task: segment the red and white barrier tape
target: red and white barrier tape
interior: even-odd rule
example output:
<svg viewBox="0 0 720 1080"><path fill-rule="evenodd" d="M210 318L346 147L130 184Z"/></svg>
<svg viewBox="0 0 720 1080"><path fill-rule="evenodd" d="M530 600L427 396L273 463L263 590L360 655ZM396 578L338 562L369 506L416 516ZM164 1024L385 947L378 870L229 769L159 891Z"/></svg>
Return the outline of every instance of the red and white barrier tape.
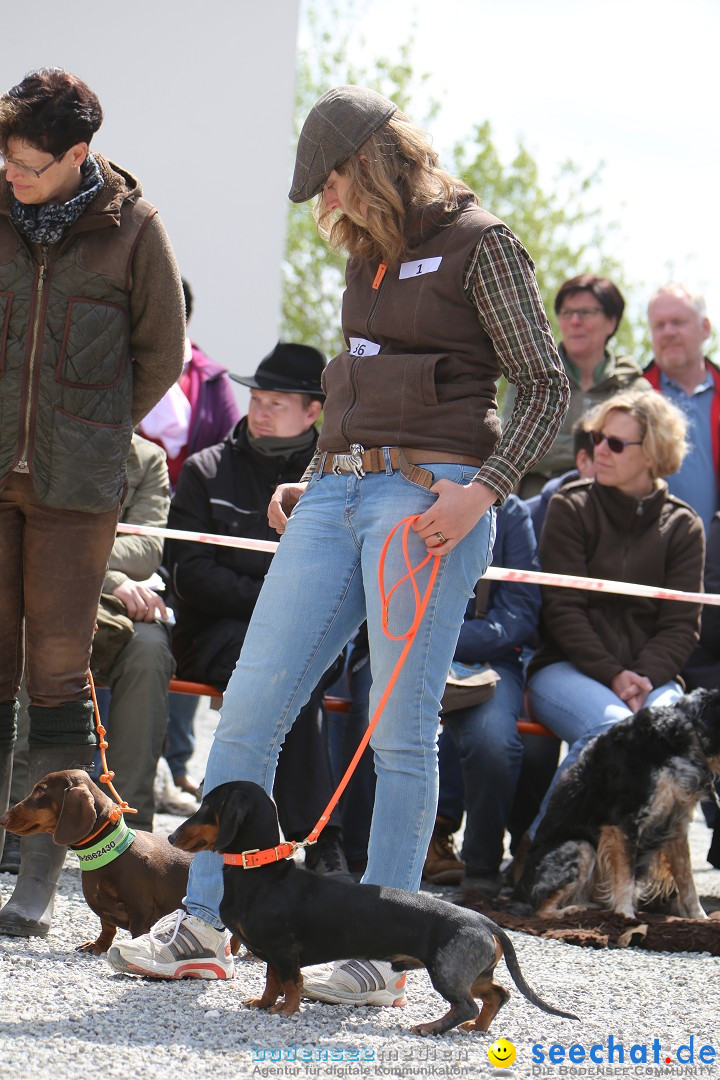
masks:
<svg viewBox="0 0 720 1080"><path fill-rule="evenodd" d="M512 569L490 566L484 575L485 579L539 585L545 585L619 594L714 605L720 605L720 594L686 592L613 580L574 576L536 571ZM257 540L173 529L119 523L117 532L212 544L220 546L275 553L279 542Z"/></svg>

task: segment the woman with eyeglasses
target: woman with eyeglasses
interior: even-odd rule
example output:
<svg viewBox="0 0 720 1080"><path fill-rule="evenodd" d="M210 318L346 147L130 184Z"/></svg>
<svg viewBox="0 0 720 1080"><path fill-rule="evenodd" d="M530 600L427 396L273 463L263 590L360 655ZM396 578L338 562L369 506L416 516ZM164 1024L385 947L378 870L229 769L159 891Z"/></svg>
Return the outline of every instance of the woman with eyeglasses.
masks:
<svg viewBox="0 0 720 1080"><path fill-rule="evenodd" d="M629 355L616 355L609 344L622 319L625 303L621 292L610 279L587 273L568 280L560 288L555 299L554 308L561 336L558 349L570 386L571 393L569 409L558 435L549 452L526 474L519 488L520 495L525 499L539 493L545 482L575 468L572 429L576 421L594 407L620 391L651 388L643 377L641 365ZM514 397L511 391L503 409L503 417L507 416Z"/></svg>
<svg viewBox="0 0 720 1080"><path fill-rule="evenodd" d="M637 583L646 586L694 592L702 591L705 536L701 519L691 507L669 494L663 477L678 471L686 451L684 414L661 395L632 390L605 401L587 418L595 447L595 478L565 485L550 501L538 547L544 571ZM543 587L540 629L541 644L530 663L528 689L533 717L569 744L569 753L561 764L534 825L542 816L558 774L574 761L587 741L647 704L672 704L684 691L679 675L698 638L700 606L684 602L557 587Z"/></svg>
<svg viewBox="0 0 720 1080"><path fill-rule="evenodd" d="M29 699L29 788L48 773L91 762L95 743L95 716L87 677L99 600L116 533L119 510L128 488L126 465L134 427L182 373L185 322L180 277L167 234L152 204L143 199L139 181L89 146L104 117L97 95L78 77L59 68L41 68L0 95L0 814L8 806L21 682L24 673ZM0 910L0 935L46 936L50 928L54 893L66 851L45 832L21 837L21 868L13 895Z"/></svg>

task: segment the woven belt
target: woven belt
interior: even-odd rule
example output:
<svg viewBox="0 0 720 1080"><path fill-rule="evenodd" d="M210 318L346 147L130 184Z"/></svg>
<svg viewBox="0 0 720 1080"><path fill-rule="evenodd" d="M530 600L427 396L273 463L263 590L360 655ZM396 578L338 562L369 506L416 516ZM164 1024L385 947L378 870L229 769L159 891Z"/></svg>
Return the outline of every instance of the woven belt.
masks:
<svg viewBox="0 0 720 1080"><path fill-rule="evenodd" d="M378 473L387 471L385 448L389 453L390 464L393 470L399 470L411 481L428 488L433 487L434 479L431 471L417 466L424 463L447 463L467 465L479 468L483 465L482 459L464 455L396 447L366 449L359 444L352 444L348 453L335 453L329 452L319 458L315 469L324 473L352 473L361 478L366 473Z"/></svg>

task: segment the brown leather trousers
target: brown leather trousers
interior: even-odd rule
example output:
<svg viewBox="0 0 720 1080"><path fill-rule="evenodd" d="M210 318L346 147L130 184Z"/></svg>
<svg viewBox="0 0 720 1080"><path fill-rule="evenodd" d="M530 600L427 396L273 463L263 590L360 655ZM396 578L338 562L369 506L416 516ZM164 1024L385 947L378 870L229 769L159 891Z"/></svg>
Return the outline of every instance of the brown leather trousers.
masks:
<svg viewBox="0 0 720 1080"><path fill-rule="evenodd" d="M34 494L30 475L12 472L0 496L0 704L16 698L25 666L27 688L31 705L53 708L71 702L87 701L89 695L88 670L98 603L116 531L119 508L97 514L61 510L44 505Z"/></svg>

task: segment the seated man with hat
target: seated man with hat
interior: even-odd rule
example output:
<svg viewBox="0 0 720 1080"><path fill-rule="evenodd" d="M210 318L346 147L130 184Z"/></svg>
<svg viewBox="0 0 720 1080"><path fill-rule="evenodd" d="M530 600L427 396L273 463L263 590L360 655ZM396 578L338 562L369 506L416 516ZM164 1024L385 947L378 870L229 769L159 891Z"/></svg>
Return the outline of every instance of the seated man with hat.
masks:
<svg viewBox="0 0 720 1080"><path fill-rule="evenodd" d="M276 541L279 535L267 523L267 506L278 484L298 481L312 457L319 437L314 425L322 410L324 395L320 382L325 360L319 350L305 345L281 342L259 365L254 376L230 376L250 389L249 411L223 442L188 457L181 470L168 519L169 528ZM166 546L166 563L170 572L176 621L172 635L178 678L208 683L224 690L239 657L252 612L273 556L268 553L172 539ZM273 790L285 839L304 840L328 802L333 791L328 751L320 710L323 690L336 676L332 672L319 685L284 744ZM306 850L306 864L322 873L347 873L334 814L319 843Z"/></svg>

